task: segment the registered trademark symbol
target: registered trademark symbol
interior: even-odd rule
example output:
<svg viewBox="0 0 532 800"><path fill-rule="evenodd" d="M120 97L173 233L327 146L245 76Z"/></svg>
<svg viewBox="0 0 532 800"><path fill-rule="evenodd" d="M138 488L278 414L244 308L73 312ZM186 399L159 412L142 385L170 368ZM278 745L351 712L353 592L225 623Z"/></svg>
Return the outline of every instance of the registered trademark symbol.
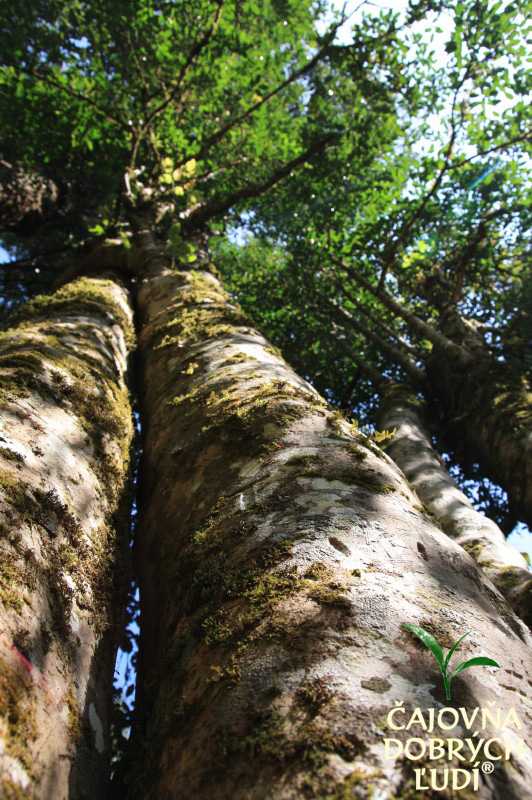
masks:
<svg viewBox="0 0 532 800"><path fill-rule="evenodd" d="M488 774L492 773L494 771L494 767L493 763L489 761L485 761L482 765L482 769L483 773Z"/></svg>

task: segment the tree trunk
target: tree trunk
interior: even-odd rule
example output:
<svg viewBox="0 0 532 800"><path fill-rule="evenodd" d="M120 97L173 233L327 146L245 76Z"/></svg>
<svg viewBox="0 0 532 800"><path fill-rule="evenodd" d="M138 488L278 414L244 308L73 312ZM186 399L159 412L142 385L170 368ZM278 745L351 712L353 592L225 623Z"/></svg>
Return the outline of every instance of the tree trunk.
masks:
<svg viewBox="0 0 532 800"><path fill-rule="evenodd" d="M14 165L0 159L0 231L7 231L22 236L27 236L33 234L40 224L56 210L56 204L59 194L58 188L52 181L45 178L37 173L31 174L19 166Z"/></svg>
<svg viewBox="0 0 532 800"><path fill-rule="evenodd" d="M527 374L520 374L508 363L496 360L474 320L468 320L460 315L449 297L453 288L438 269L424 278L419 287L421 296L427 299L438 311L440 330L471 356L468 361L455 358L449 350L436 343L431 356L427 359L426 366L430 387L449 423L448 440L458 451L479 461L485 473L504 488L514 511L532 528L532 388Z"/></svg>
<svg viewBox="0 0 532 800"><path fill-rule="evenodd" d="M126 290L119 282L102 278L76 280L51 296L36 297L18 313L19 324L0 335L1 410L0 483L0 620L0 761L3 797L50 800L104 798L109 759L107 728L118 630L121 622L127 570L128 511L123 498L133 429L125 377L132 340L132 315Z"/></svg>
<svg viewBox="0 0 532 800"><path fill-rule="evenodd" d="M447 434L451 443L461 452L468 451L479 461L485 472L504 488L512 506L523 520L532 528L532 414L530 385L525 376L514 375L508 366L491 358L478 356L469 366L462 364L436 348L426 363L428 384L450 423Z"/></svg>
<svg viewBox="0 0 532 800"><path fill-rule="evenodd" d="M469 552L522 619L532 628L532 578L524 558L506 542L504 535L495 522L475 510L466 496L453 480L432 444L431 439L421 419L422 409L420 400L402 387L393 384L381 401L377 422L378 427L397 431L386 447L386 451L404 473L422 502L448 535Z"/></svg>
<svg viewBox="0 0 532 800"><path fill-rule="evenodd" d="M468 554L415 509L415 497L395 464L374 444L328 408L310 385L296 375L241 314L212 274L160 269L139 291L144 447L143 484L136 558L140 575L142 608L137 717L130 797L235 800L414 796L417 762L386 756L386 738L455 738L490 737L480 724L445 731L445 720L432 735L418 725L396 732L387 714L402 701L407 721L415 708L428 709L486 708L488 703L519 714L518 738L525 739L524 678L531 661L526 629ZM446 648L468 631L473 631L460 647L460 659L482 653L500 662L500 671L478 666L452 679L452 701L447 701L436 659L401 623L414 623L429 629ZM531 752L495 763L502 768L481 777L475 798L531 798ZM469 779L478 778L481 759L454 757ZM452 796L430 789L424 798ZM515 726L506 726L515 745Z"/></svg>

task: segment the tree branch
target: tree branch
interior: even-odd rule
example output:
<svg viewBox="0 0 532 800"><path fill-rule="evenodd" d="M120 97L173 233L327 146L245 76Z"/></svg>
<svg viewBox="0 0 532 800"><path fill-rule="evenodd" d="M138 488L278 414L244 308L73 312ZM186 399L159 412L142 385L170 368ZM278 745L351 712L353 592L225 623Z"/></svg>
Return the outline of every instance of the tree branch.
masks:
<svg viewBox="0 0 532 800"><path fill-rule="evenodd" d="M276 87L264 96L261 100L256 102L246 109L243 113L229 121L217 131L205 140L198 151L194 154L194 158L198 159L202 158L205 153L214 144L221 140L225 134L252 114L263 105L296 80L311 70L324 56L327 52L333 40L337 30L350 17L343 18L340 22L333 26L325 38L325 44L311 60L290 75ZM184 161L177 164L181 165Z"/></svg>
<svg viewBox="0 0 532 800"><path fill-rule="evenodd" d="M44 75L31 68L24 74L26 74L63 91L70 96L80 100L86 103L92 107L108 121L117 125L130 133L130 127L124 122L110 113L107 109L102 108L98 103L88 96L69 87L56 80L50 76Z"/></svg>
<svg viewBox="0 0 532 800"><path fill-rule="evenodd" d="M518 142L532 140L532 128L522 133L505 142L483 151L482 150L471 156L457 163L452 165L452 169L458 169L474 160L476 158L483 156L489 155L492 153L500 151Z"/></svg>
<svg viewBox="0 0 532 800"><path fill-rule="evenodd" d="M500 208L491 212L479 222L475 234L467 245L461 256L456 269L456 283L451 297L449 303L454 306L460 298L465 274L467 267L479 244L485 236L487 223L498 216L502 215L505 209Z"/></svg>
<svg viewBox="0 0 532 800"><path fill-rule="evenodd" d="M394 243L393 248L386 258L381 273L379 284L379 288L384 287L384 282L387 272L394 264L397 259L397 253L417 219L421 216L431 198L435 195L439 188L445 174L449 168L453 149L457 133L457 124L455 118L455 112L458 93L468 78L472 64L470 62L467 67L462 78L455 90L453 98L451 113L451 134L444 158L444 163L439 172L439 173L430 190L425 196L417 209L404 225L399 235L398 240Z"/></svg>
<svg viewBox="0 0 532 800"><path fill-rule="evenodd" d="M360 333L368 340L372 342L382 354L389 357L397 364L404 369L415 385L421 386L424 382L426 377L424 370L417 366L413 360L404 354L397 348L369 329L347 311L339 306L333 299L327 297L318 290L317 295L326 303L354 329Z"/></svg>
<svg viewBox="0 0 532 800"><path fill-rule="evenodd" d="M333 142L336 138L337 134L330 134L316 142L299 156L278 169L265 181L245 185L227 197L213 200L212 202L193 211L188 218L183 220L183 229L189 232L195 228L201 228L212 218L227 212L231 206L242 200L259 196L265 192L289 174L295 168L309 160L313 155L321 150L328 144Z"/></svg>
<svg viewBox="0 0 532 800"><path fill-rule="evenodd" d="M442 349L453 355L462 363L470 364L472 359L468 351L442 334L394 299L380 286L375 287L355 269L333 255L328 254L333 263L340 267L358 283L369 291L396 315L404 319L410 328Z"/></svg>
<svg viewBox="0 0 532 800"><path fill-rule="evenodd" d="M182 67L174 84L167 96L147 117L144 121L140 129L134 145L130 165L130 169L134 168L139 145L146 131L149 127L154 119L167 108L169 104L173 101L188 73L201 53L208 44L216 31L220 20L225 0L216 0L217 8L211 25L202 38L193 45L185 62Z"/></svg>
<svg viewBox="0 0 532 800"><path fill-rule="evenodd" d="M417 356L416 349L398 333L376 317L361 303L355 298L348 288L347 288L337 280L336 284L340 290L357 309L376 325L382 329L389 337L397 340L410 353Z"/></svg>

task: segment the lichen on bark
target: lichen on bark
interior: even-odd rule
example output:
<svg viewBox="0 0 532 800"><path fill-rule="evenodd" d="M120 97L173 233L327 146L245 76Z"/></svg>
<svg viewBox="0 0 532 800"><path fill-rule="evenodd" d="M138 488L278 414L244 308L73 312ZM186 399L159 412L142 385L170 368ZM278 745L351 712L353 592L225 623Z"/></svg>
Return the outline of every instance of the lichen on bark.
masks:
<svg viewBox="0 0 532 800"><path fill-rule="evenodd" d="M398 468L378 447L330 409L308 383L296 375L240 313L213 274L175 271L159 267L158 273L144 278L139 294L141 329L139 342L144 428L141 511L136 549L143 607L131 797L178 796L286 800L304 797L344 797L352 787L400 796L411 791L401 763L384 759L382 720L398 698L409 706L445 706L445 694L432 665L401 627L402 621L422 625L446 642L456 641L465 630L475 629L469 648L489 637L491 656L505 662L505 689L488 673L456 677L456 695L466 708L498 699L505 708L512 705L519 682L515 675L529 660L525 628L467 554L413 507L418 501ZM507 786L525 790L519 770L509 767L503 779ZM493 799L497 790L489 779L479 796Z"/></svg>
<svg viewBox="0 0 532 800"><path fill-rule="evenodd" d="M125 596L128 533L127 500L130 450L133 428L127 381L128 360L134 340L131 309L126 286L117 277L81 278L49 296L36 297L18 312L11 327L0 334L0 543L3 585L0 595L2 678L4 694L11 698L20 680L26 684L28 702L34 710L33 731L18 733L24 748L24 758L14 755L12 727L2 728L2 769L14 788L38 798L101 797L107 777L108 755L96 743L88 712L91 707L105 729L112 684L114 654ZM3 703L0 712L10 723L12 703Z"/></svg>
<svg viewBox="0 0 532 800"><path fill-rule="evenodd" d="M528 626L532 628L532 578L525 558L506 542L504 535L495 522L473 508L472 504L450 476L444 463L434 448L423 419L424 403L403 385L391 384L381 400L377 418L379 426L395 430L395 434L385 447L386 451L398 465L416 491L421 501L420 511L428 514L440 525L442 529L471 555Z"/></svg>

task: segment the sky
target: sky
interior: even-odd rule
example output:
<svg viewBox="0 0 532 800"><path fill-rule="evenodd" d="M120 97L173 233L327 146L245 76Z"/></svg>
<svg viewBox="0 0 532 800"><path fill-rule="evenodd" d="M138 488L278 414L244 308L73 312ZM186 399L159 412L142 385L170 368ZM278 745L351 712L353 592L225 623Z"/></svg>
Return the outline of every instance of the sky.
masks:
<svg viewBox="0 0 532 800"><path fill-rule="evenodd" d="M374 0L362 3L358 0L332 0L332 6L337 11L343 11L349 18L337 32L337 42L343 44L348 44L352 42L352 26L362 20L364 14L378 14L382 10L392 10L400 14L399 22L404 21L404 13L407 6L407 0ZM434 36L433 43L436 63L439 67L447 62L449 57L444 48L445 42L449 37L449 33L452 29L452 18L447 12L439 15L437 24L443 33ZM532 534L524 524L520 523L506 540L520 552L526 552L532 562ZM511 102L509 98L501 97L494 106L500 111L510 106ZM321 26L320 33L324 33L333 20L332 14L325 18ZM438 116L432 115L430 119L432 126L437 128L439 124ZM413 29L421 33L427 28L420 24ZM417 145L419 149L423 149L427 144L420 140ZM465 155L473 155L473 151Z"/></svg>
<svg viewBox="0 0 532 800"><path fill-rule="evenodd" d="M404 20L404 11L407 5L406 0L393 0L389 2L379 0L369 3L361 3L357 0L348 0L345 4L345 10L348 15L353 14L337 33L337 43L348 44L352 41L351 30L353 24L360 21L364 13L378 13L379 9L391 9L400 13ZM438 23L443 32L434 40L434 49L437 61L440 65L446 62L449 57L443 48L452 24L450 15L440 15ZM521 552L527 552L532 560L532 535L524 525L520 525L508 538L508 542ZM115 684L117 688L122 689L131 682L132 676L127 674L130 669L130 655L119 650L116 664L115 677ZM9 255L5 249L0 246L0 262L10 261ZM322 25L320 33L324 33L326 29L333 19L331 15ZM433 115L430 119L432 125L436 130L439 125L439 119ZM334 0L333 5L339 11L344 7L344 3L338 0ZM424 146L424 141L419 141L417 145L421 150ZM131 628L138 634L136 623L132 623ZM503 98L502 108L508 105L509 101ZM132 696L128 700L129 704L133 700ZM418 32L422 31L421 25Z"/></svg>
<svg viewBox="0 0 532 800"><path fill-rule="evenodd" d="M338 11L344 9L349 18L337 32L337 41L342 44L349 44L352 40L351 32L353 24L361 21L364 14L373 13L377 14L381 10L392 10L400 14L400 21L404 19L404 12L407 6L407 0L374 0L362 3L358 0L333 0L332 7ZM434 39L433 44L437 62L441 65L446 62L449 57L444 49L444 45L452 26L452 21L449 14L440 14L438 20L438 27L442 28L442 33ZM507 540L520 551L527 551L532 561L532 535L524 525L519 525ZM324 19L320 32L323 33L331 23L333 18L332 14ZM9 254L0 245L0 262L9 261ZM507 99L503 98L498 107L503 108L510 103ZM434 126L438 126L438 118L433 116L431 121ZM418 29L421 33L424 26L418 25ZM418 145L421 149L424 145L421 140Z"/></svg>

